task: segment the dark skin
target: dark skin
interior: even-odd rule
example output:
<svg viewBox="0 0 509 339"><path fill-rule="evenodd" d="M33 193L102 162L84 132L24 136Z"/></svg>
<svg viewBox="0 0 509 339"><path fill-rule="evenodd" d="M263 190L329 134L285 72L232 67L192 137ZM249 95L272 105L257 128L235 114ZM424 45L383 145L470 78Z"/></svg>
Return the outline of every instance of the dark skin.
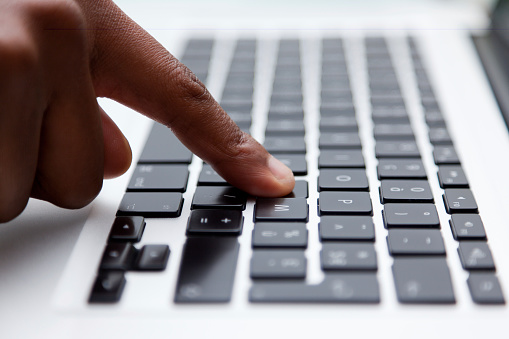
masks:
<svg viewBox="0 0 509 339"><path fill-rule="evenodd" d="M253 195L271 197L286 195L292 191L295 182L291 171L268 153L259 143L238 128L222 109L199 80L160 44L109 0L0 0L0 222L6 222L18 216L24 209L30 197L42 199L64 208L80 208L91 202L101 190L103 178L114 178L124 173L131 164L131 150L123 134L97 103L97 97L109 97L169 127L189 149L214 167L217 172L232 184Z"/></svg>

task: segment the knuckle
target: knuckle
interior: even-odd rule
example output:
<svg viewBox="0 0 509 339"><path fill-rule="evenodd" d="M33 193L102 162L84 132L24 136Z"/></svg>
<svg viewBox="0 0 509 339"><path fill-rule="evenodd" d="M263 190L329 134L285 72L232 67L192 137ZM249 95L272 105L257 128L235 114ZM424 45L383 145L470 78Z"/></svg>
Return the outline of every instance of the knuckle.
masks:
<svg viewBox="0 0 509 339"><path fill-rule="evenodd" d="M209 101L212 98L205 86L191 70L187 67L179 62L175 62L177 63L171 68L171 79L170 83L176 84L178 90L178 94L181 98L189 103L194 105Z"/></svg>
<svg viewBox="0 0 509 339"><path fill-rule="evenodd" d="M35 1L25 2L26 12L29 13L30 18L41 24L46 28L71 29L84 29L86 24L85 17L83 12L80 7L75 1L65 0L52 0L48 1Z"/></svg>

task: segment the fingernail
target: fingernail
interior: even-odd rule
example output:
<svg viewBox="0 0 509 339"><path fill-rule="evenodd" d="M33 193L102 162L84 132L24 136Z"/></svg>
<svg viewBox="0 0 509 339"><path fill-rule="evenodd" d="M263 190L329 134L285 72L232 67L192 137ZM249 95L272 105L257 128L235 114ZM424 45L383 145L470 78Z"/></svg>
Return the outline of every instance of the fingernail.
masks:
<svg viewBox="0 0 509 339"><path fill-rule="evenodd" d="M291 170L279 160L272 156L271 156L268 162L268 166L271 172L274 176L274 177L280 181L287 181L292 180L293 176L293 174Z"/></svg>

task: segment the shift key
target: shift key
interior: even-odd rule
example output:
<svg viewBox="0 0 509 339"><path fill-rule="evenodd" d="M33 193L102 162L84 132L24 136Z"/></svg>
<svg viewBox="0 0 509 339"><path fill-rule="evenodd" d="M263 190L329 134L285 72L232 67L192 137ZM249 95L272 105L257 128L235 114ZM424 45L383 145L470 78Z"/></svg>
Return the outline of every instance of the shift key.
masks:
<svg viewBox="0 0 509 339"><path fill-rule="evenodd" d="M200 238L188 238L184 246L177 284L176 293L174 299L176 303L225 303L230 301L231 297L239 249L239 244L236 237L221 238L204 237Z"/></svg>

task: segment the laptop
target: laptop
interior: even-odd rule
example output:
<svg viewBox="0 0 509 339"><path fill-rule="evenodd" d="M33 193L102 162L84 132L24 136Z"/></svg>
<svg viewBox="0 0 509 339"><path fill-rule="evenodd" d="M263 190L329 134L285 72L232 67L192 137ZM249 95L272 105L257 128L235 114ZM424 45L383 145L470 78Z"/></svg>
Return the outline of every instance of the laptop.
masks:
<svg viewBox="0 0 509 339"><path fill-rule="evenodd" d="M509 2L437 1L336 1L180 2L123 0L117 3L193 70L242 129L250 133L295 172L297 183L293 193L278 199L253 198L227 184L212 168L186 150L167 129L105 98L99 101L129 139L133 150L133 167L120 178L105 181L103 190L94 202L81 210L63 210L42 201L31 200L22 215L0 227L0 318L2 338L235 338L331 336L353 338L452 338L507 338L509 278L507 207L509 196L509 141L506 121L504 53L508 50L505 31Z"/></svg>

